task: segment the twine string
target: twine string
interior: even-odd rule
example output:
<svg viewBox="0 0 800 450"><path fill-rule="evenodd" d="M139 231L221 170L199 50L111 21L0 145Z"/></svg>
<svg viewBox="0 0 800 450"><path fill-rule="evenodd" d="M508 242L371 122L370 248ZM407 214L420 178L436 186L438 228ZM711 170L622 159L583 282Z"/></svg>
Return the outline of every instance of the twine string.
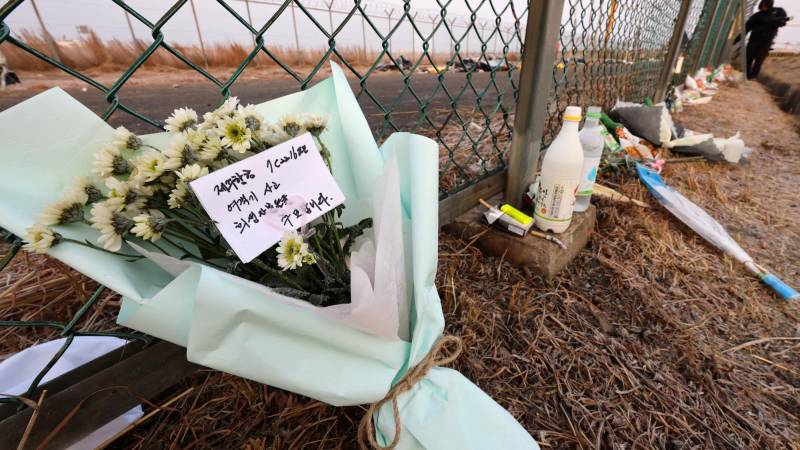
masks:
<svg viewBox="0 0 800 450"><path fill-rule="evenodd" d="M462 351L463 343L459 337L446 335L439 338L426 356L390 389L384 398L370 406L360 422L358 429L358 440L361 450L377 449L382 450L394 450L399 443L401 427L399 412L398 399L400 395L412 389L417 383L423 379L429 370L433 367L446 365L456 360ZM391 401L395 428L394 436L390 444L384 448L377 442L374 431L375 427L373 416L380 410L382 406Z"/></svg>

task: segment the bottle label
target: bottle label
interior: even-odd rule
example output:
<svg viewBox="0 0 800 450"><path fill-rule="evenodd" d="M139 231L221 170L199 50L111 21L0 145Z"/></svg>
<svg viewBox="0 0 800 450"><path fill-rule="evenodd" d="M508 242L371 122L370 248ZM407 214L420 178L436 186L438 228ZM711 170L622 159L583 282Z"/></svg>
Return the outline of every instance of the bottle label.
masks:
<svg viewBox="0 0 800 450"><path fill-rule="evenodd" d="M575 201L575 194L580 180L572 179L562 179L560 180L540 180L536 201L535 215L540 218L558 222L571 220Z"/></svg>
<svg viewBox="0 0 800 450"><path fill-rule="evenodd" d="M580 180L576 196L589 196L592 194L597 174L597 169L601 158L585 158L582 176Z"/></svg>
<svg viewBox="0 0 800 450"><path fill-rule="evenodd" d="M610 135L607 129L603 126L600 131L600 132L603 137L605 144L606 148L608 148L612 153L620 151L621 149L620 145L617 142L614 137Z"/></svg>

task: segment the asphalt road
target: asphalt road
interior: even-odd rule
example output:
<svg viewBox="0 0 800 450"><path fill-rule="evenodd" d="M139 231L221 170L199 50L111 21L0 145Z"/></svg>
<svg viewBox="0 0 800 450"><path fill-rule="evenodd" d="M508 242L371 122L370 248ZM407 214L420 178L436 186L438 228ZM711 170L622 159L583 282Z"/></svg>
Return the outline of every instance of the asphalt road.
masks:
<svg viewBox="0 0 800 450"><path fill-rule="evenodd" d="M451 110L451 101L447 94L458 99L456 103L460 109L477 107L477 96L489 87L480 104L487 112L492 110L499 100L509 106L513 104L512 86L507 73L498 73L493 84L489 73L473 73L470 78L473 88L467 83L468 78L465 73L449 72L445 74L443 87L439 85L438 76L429 74L414 74L406 90L402 79L397 73L375 73L364 85L372 97L351 79L351 85L368 120L376 135L384 123L385 113L376 102L380 103L390 114L392 122L401 130L413 130L420 124L425 127L421 112L423 104L432 115L442 119L442 114ZM215 108L222 99L213 83L199 83L192 81L177 84L160 82L157 74L152 74L146 83L121 88L119 97L123 103L149 117L162 121L177 107L190 107L201 113ZM234 84L232 91L244 103L259 103L298 91L298 83L292 79L268 77L269 79L244 79ZM95 112L101 114L107 109L108 104L101 92L87 85L85 90L80 87L67 87L65 90ZM42 91L44 86L38 84L29 89L15 89L0 92L0 112ZM155 128L119 110L109 121L114 126L124 125L136 133L156 132ZM498 96L498 90L504 94Z"/></svg>

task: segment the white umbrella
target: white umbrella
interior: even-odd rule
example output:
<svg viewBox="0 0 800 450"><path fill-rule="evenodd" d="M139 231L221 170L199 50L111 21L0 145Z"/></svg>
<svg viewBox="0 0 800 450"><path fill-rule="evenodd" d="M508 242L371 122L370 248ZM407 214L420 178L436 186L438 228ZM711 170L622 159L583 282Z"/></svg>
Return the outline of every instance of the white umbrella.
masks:
<svg viewBox="0 0 800 450"><path fill-rule="evenodd" d="M706 240L724 252L730 255L743 264L752 273L784 299L791 300L800 298L800 294L764 268L755 263L752 258L748 255L717 221L704 210L667 185L656 172L640 164L636 164L640 180L660 203L675 216Z"/></svg>

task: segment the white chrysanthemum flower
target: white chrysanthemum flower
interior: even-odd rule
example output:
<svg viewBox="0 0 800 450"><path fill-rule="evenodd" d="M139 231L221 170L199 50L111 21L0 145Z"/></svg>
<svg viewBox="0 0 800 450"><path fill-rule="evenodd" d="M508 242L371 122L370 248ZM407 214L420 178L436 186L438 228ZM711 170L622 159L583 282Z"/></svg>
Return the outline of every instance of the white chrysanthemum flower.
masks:
<svg viewBox="0 0 800 450"><path fill-rule="evenodd" d="M141 214L133 217L134 225L131 231L133 234L145 240L149 240L154 242L159 239L166 228L168 221L163 213L157 210L152 210L147 214Z"/></svg>
<svg viewBox="0 0 800 450"><path fill-rule="evenodd" d="M168 199L168 206L172 209L176 209L182 207L186 200L188 196L188 189L186 183L178 182L175 188L171 192Z"/></svg>
<svg viewBox="0 0 800 450"><path fill-rule="evenodd" d="M62 235L60 235L49 228L41 224L36 224L26 229L26 235L25 240L28 242L23 246L27 251L37 253L46 253L50 248L58 243Z"/></svg>
<svg viewBox="0 0 800 450"><path fill-rule="evenodd" d="M38 215L38 222L46 226L61 225L77 222L84 221L84 207L88 200L88 196L85 192L75 189L69 189L64 192L59 200L46 206L42 212Z"/></svg>
<svg viewBox="0 0 800 450"><path fill-rule="evenodd" d="M200 130L207 131L215 129L217 125L219 118L215 111L210 112L206 112L203 116L203 121L199 124L198 129Z"/></svg>
<svg viewBox="0 0 800 450"><path fill-rule="evenodd" d="M206 141L203 143L202 148L199 154L201 160L209 163L221 159L224 155L221 139L217 135L208 136Z"/></svg>
<svg viewBox="0 0 800 450"><path fill-rule="evenodd" d="M315 114L311 113L306 113L301 116L301 126L310 133L316 137L319 137L322 132L324 131L327 126L328 118L326 115Z"/></svg>
<svg viewBox="0 0 800 450"><path fill-rule="evenodd" d="M122 126L119 126L115 132L115 139L113 142L114 146L122 150L126 150L137 151L142 145L142 140L137 136Z"/></svg>
<svg viewBox="0 0 800 450"><path fill-rule="evenodd" d="M80 199L83 197L79 194L82 193L86 194L87 198L86 203L88 204L97 202L104 198L103 194L89 178L81 176L74 178L71 186L66 191L78 191L68 194L76 198Z"/></svg>
<svg viewBox="0 0 800 450"><path fill-rule="evenodd" d="M109 205L113 205L118 208L118 209L124 205L125 201L124 201L130 191L131 191L132 183L126 182L113 177L109 177L105 179L106 188L108 188L108 199L106 203Z"/></svg>
<svg viewBox="0 0 800 450"><path fill-rule="evenodd" d="M292 138L283 130L283 128L271 125L267 125L262 128L259 138L261 142L265 143L267 146L272 147L280 144Z"/></svg>
<svg viewBox="0 0 800 450"><path fill-rule="evenodd" d="M254 135L257 135L259 131L260 131L264 124L264 120L262 115L256 111L254 105L248 105L244 107L240 106L237 110L238 115L243 116L245 121L246 127L250 129Z"/></svg>
<svg viewBox="0 0 800 450"><path fill-rule="evenodd" d="M154 181L160 177L164 172L167 159L162 153L152 149L146 149L134 162L134 168L132 174L132 178L141 183L149 183Z"/></svg>
<svg viewBox="0 0 800 450"><path fill-rule="evenodd" d="M133 167L130 163L121 153L120 149L116 147L108 147L101 150L95 154L94 159L92 172L99 178L104 178L111 176L125 175L131 172Z"/></svg>
<svg viewBox="0 0 800 450"><path fill-rule="evenodd" d="M317 263L316 256L312 253L305 253L307 254L303 255L302 260L303 264L309 264L307 265L316 264L316 261Z"/></svg>
<svg viewBox="0 0 800 450"><path fill-rule="evenodd" d="M232 96L225 100L222 105L215 110L214 113L218 119L224 119L225 117L233 115L239 105L239 101L236 96Z"/></svg>
<svg viewBox="0 0 800 450"><path fill-rule="evenodd" d="M206 130L202 130L190 129L184 133L187 137L187 141L191 148L196 151L196 152L200 150L208 138L208 133Z"/></svg>
<svg viewBox="0 0 800 450"><path fill-rule="evenodd" d="M153 189L142 185L138 180L121 181L112 177L110 177L105 180L108 190L108 199L106 202L109 206L134 211L138 211L144 209L149 199L153 194Z"/></svg>
<svg viewBox="0 0 800 450"><path fill-rule="evenodd" d="M251 146L252 131L246 125L244 117L228 117L230 118L221 119L218 123L217 133L220 135L222 144L239 153L245 153Z"/></svg>
<svg viewBox="0 0 800 450"><path fill-rule="evenodd" d="M177 176L172 172L170 173L165 173L158 179L158 183L157 187L163 192L169 193L176 184L178 180Z"/></svg>
<svg viewBox="0 0 800 450"><path fill-rule="evenodd" d="M122 237L129 232L134 223L115 206L107 202L96 203L92 209L90 222L93 228L99 230L101 234L97 241L107 250L118 252L122 245Z"/></svg>
<svg viewBox="0 0 800 450"><path fill-rule="evenodd" d="M165 129L170 132L175 133L181 133L191 128L197 123L198 117L197 113L193 110L189 108L179 108L174 110L173 114L164 122L166 122Z"/></svg>
<svg viewBox="0 0 800 450"><path fill-rule="evenodd" d="M198 164L194 164L192 165L183 167L180 171L177 172L178 177L182 182L187 184L203 176L208 175L209 171L207 167L202 167Z"/></svg>
<svg viewBox="0 0 800 450"><path fill-rule="evenodd" d="M279 125L282 130L291 137L295 137L302 134L303 128L303 122L302 118L298 115L292 114L288 114L281 117L279 121Z"/></svg>
<svg viewBox="0 0 800 450"><path fill-rule="evenodd" d="M304 242L303 237L299 235L296 231L288 231L284 233L277 249L277 260L279 267L283 270L293 270L297 268L302 267L303 263L311 263L311 261L316 261L314 257L308 250L308 244Z"/></svg>
<svg viewBox="0 0 800 450"><path fill-rule="evenodd" d="M164 170L176 170L184 166L194 164L197 160L197 156L195 151L189 143L186 135L182 134L175 134L172 139L167 149L163 152L167 160L163 165Z"/></svg>

